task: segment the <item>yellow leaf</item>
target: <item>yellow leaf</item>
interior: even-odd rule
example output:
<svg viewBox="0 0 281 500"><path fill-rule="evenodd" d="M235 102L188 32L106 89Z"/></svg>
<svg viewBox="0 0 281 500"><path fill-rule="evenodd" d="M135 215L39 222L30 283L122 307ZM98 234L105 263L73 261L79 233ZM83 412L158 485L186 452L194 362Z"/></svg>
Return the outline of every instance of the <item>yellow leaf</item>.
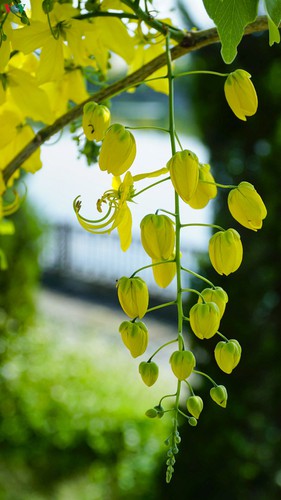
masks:
<svg viewBox="0 0 281 500"><path fill-rule="evenodd" d="M14 50L19 50L26 54L30 53L46 44L46 43L52 36L48 25L39 21L33 21L31 25L23 28L17 29L13 31L12 42L12 46Z"/></svg>

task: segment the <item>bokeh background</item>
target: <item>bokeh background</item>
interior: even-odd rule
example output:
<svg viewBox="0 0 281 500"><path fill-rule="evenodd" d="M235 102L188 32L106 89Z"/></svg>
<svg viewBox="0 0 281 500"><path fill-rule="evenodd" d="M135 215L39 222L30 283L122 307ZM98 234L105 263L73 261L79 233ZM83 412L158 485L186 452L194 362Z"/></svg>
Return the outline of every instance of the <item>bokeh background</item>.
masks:
<svg viewBox="0 0 281 500"><path fill-rule="evenodd" d="M70 243L71 229L53 229L56 223L73 226L76 219L66 220L59 198L65 196L63 177L56 194L45 180L26 179L32 197L13 217L16 228L16 237L1 237L1 245L9 256L9 269L0 275L0 444L0 500L111 500L192 498L218 500L278 500L281 495L281 370L280 366L281 232L280 162L281 152L281 46L269 47L266 33L244 38L234 65L226 68L220 57L218 44L180 60L180 69L208 69L224 72L240 67L252 73L259 100L258 113L244 124L231 113L224 99L222 78L193 76L176 82L176 109L178 126L186 148L194 149L202 161L210 161L216 180L226 184L236 184L245 179L254 184L266 203L268 214L262 230L256 234L237 225L226 209L226 192L222 193L203 215L186 213L187 220L210 221L239 230L245 248L242 267L228 278L218 276L210 267L206 252L209 233L196 232L185 236L186 258L197 269L228 292L229 302L220 329L228 338L237 338L244 349L241 362L231 376L221 373L213 361L214 339L199 344L200 367L229 389L229 405L224 410L209 400L209 384L199 387L205 406L197 427L193 428L183 421L180 429L182 440L172 484L165 485L166 439L170 433L171 421L169 413L161 420L148 420L144 414L148 408L157 404L161 396L174 390L174 381L168 365L169 350L160 357L161 378L154 388L144 388L138 374L138 360L133 360L121 342L118 327L124 316L118 307L113 280L139 266L138 249L126 255L127 271L111 237L105 236L105 246L83 253L86 242L74 233L76 244ZM169 312L148 318L152 352L164 340L173 337L174 319ZM169 146L165 149L162 138L151 143L144 136L140 148L161 167L169 158ZM116 100L111 111L121 120L126 121L126 111L143 102L143 89ZM153 124L166 124L166 98L149 91L145 98L154 102ZM97 171L95 166L88 168L83 158L76 161L77 177L84 181L86 196ZM167 195L160 191L150 201L143 214L156 209ZM101 267L100 255L114 250L120 268L114 268L113 258L107 257L99 276L94 271ZM185 10L183 1L182 15L186 26L198 25ZM145 115L130 117L132 122L147 123ZM136 209L136 222L141 216L141 204ZM58 166L66 167L64 157L59 157ZM50 164L50 178L55 177ZM160 300L155 291L153 300ZM54 207L52 214L47 205Z"/></svg>

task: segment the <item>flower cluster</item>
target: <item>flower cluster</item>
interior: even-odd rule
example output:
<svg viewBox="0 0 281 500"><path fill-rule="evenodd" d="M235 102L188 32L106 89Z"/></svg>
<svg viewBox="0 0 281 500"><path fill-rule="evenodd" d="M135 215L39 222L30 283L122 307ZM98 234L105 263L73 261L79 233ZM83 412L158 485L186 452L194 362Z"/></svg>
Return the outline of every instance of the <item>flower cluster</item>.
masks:
<svg viewBox="0 0 281 500"><path fill-rule="evenodd" d="M227 404L227 389L203 372L197 370L198 363L193 352L188 347L188 339L183 332L183 324L188 323L191 334L201 340L209 340L216 335L220 338L214 350L214 358L221 372L229 374L239 365L242 350L238 340L225 337L219 330L222 317L229 299L226 291L210 282L205 278L182 266L180 244L182 231L195 224L183 223L180 218L179 199L194 209L203 209L217 194L219 188L228 190L228 208L234 220L246 228L256 231L261 228L267 212L264 203L252 184L243 180L236 186L227 186L217 183L208 164L202 164L195 153L181 147L178 152L175 147L175 125L172 116L170 126L172 154L165 167L147 174L132 175L130 170L136 155L136 141L129 129L120 124L110 125L110 112L105 106L92 102L84 105L83 125L84 133L89 140L102 141L98 163L101 170L113 175L113 189L106 191L96 203L99 212L106 203L109 211L99 220L87 220L80 214L81 202L78 197L74 202L74 209L79 222L87 230L94 233L109 233L117 227L122 250L128 250L131 240L131 214L128 204L136 197L135 183L139 180L166 175L166 180L175 194L175 212L171 213L160 207L155 213L147 213L140 222L140 237L143 249L151 259L151 264L137 270L130 277L124 276L117 280L117 292L120 305L128 319L122 322L119 328L121 339L133 358L144 355L149 347L149 329L143 320L150 311L176 305L178 312L178 328L173 339L165 343L139 364L139 375L148 388L156 383L161 372L154 359L160 350L176 342L177 347L170 356L171 371L177 380L176 395L164 395L157 405L146 411L148 418L162 418L167 411L161 403L166 398L175 397L175 403L171 410L175 412L175 426L169 441L167 481L171 478L180 439L177 426L177 414L183 415L191 426L196 426L204 405L200 396L196 395L192 386L193 377L198 374L206 377L211 381L210 398L224 409ZM227 276L240 268L243 256L243 248L239 231L234 228L224 228L208 224L216 230L209 240L209 259L218 274ZM247 72L238 69L227 77L225 85L225 95L230 106L240 120L255 113L257 101L255 91ZM174 301L149 308L149 291L147 285L140 275L142 270L149 266L152 270L155 281L160 288L167 288L175 277L177 281L177 293ZM182 288L182 274L187 272L197 276L210 286L199 290ZM190 392L186 402L187 413L179 409L179 398L183 382ZM196 293L197 302L187 311L184 298L186 292ZM146 190L163 181L162 179L146 187ZM172 75L170 66L170 93L172 90Z"/></svg>

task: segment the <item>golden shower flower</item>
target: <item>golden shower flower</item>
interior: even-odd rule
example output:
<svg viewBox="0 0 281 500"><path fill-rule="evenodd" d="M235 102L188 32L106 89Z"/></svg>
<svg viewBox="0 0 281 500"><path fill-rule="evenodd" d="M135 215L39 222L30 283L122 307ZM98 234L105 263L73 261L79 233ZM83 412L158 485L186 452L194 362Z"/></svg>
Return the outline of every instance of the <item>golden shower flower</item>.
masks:
<svg viewBox="0 0 281 500"><path fill-rule="evenodd" d="M103 140L105 133L108 128L110 124L110 112L108 108L104 105L100 105L94 102L90 102L85 104L83 108L83 116L82 123L83 129L87 139L90 140L100 141Z"/></svg>
<svg viewBox="0 0 281 500"><path fill-rule="evenodd" d="M216 303L212 302L201 303L195 304L190 310L189 317L190 321L190 325L194 333L198 338L203 339L209 339L215 335L218 330L220 322L220 312L219 308Z"/></svg>
<svg viewBox="0 0 281 500"><path fill-rule="evenodd" d="M256 231L262 227L262 222L265 218L267 214L267 211L262 199L255 189L253 185L248 182L243 181L234 189L229 192L228 199L228 206L231 214L241 225L254 231Z"/></svg>
<svg viewBox="0 0 281 500"><path fill-rule="evenodd" d="M198 184L195 192L188 202L191 207L195 209L201 209L205 207L211 199L215 198L217 194L217 188L215 184L215 180L210 171L210 165L206 164L199 164L199 175Z"/></svg>
<svg viewBox="0 0 281 500"><path fill-rule="evenodd" d="M141 240L143 248L150 257L155 260L168 260L173 253L175 241L175 229L172 221L167 215L149 214L142 219L140 224L141 232Z"/></svg>
<svg viewBox="0 0 281 500"><path fill-rule="evenodd" d="M102 171L106 171L116 176L120 175L127 171L131 167L136 155L136 145L134 137L131 132L125 129L125 127L120 124L114 124L107 130L101 147L99 159L99 166Z"/></svg>
<svg viewBox="0 0 281 500"><path fill-rule="evenodd" d="M240 360L242 350L240 345L238 341L234 339L230 339L228 342L222 341L217 344L214 352L216 361L220 369L229 375L232 371L238 364Z"/></svg>
<svg viewBox="0 0 281 500"><path fill-rule="evenodd" d="M230 107L236 116L241 120L246 121L246 117L254 115L256 113L258 105L258 100L254 85L250 79L251 75L244 70L239 69L229 74L225 82L224 88L225 94L226 99Z"/></svg>
<svg viewBox="0 0 281 500"><path fill-rule="evenodd" d="M143 354L146 350L148 343L148 331L146 325L142 322L137 322L125 321L120 324L119 330L122 340L124 344L129 350L133 358L135 358Z"/></svg>
<svg viewBox="0 0 281 500"><path fill-rule="evenodd" d="M171 180L175 190L182 200L188 203L189 201L195 193L198 184L199 174L199 162L197 156L192 152L188 150L186 150L175 153L172 158L168 161L167 166L170 172Z"/></svg>
<svg viewBox="0 0 281 500"><path fill-rule="evenodd" d="M95 234L100 234L111 233L116 227L119 233L121 249L125 251L128 249L131 243L131 237L132 219L130 210L126 202L131 200L134 193L133 184L133 178L130 172L127 172L122 183L120 177L115 177L113 180L113 189L106 191L103 195L97 202L97 208L100 213L104 205L108 205L108 209L105 215L101 218L94 220L87 219L80 215L80 211L82 203L79 196L75 198L73 205L76 216L82 227L88 231Z"/></svg>
<svg viewBox="0 0 281 500"><path fill-rule="evenodd" d="M239 268L242 261L243 253L243 249L239 233L234 229L229 229L225 231L219 231L214 234L211 238L209 242L209 254L210 260L214 268L219 274L223 274L228 275L233 272L234 272Z"/></svg>
<svg viewBox="0 0 281 500"><path fill-rule="evenodd" d="M190 351L176 351L171 354L170 361L171 367L174 374L179 380L184 380L190 376L196 364L196 360L194 354Z"/></svg>
<svg viewBox="0 0 281 500"><path fill-rule="evenodd" d="M118 280L117 285L118 298L121 306L123 310L130 318L134 318L138 317L141 319L146 313L148 307L149 297L148 289L146 284L144 280L139 277L134 277L130 278L126 277L123 277Z"/></svg>

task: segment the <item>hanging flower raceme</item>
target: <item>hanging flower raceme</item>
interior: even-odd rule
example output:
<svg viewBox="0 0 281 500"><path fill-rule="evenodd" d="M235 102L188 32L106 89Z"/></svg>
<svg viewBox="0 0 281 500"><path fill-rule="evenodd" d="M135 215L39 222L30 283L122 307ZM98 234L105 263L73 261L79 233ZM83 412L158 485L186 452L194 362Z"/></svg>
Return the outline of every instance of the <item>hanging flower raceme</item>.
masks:
<svg viewBox="0 0 281 500"><path fill-rule="evenodd" d="M106 171L116 176L120 175L127 171L131 167L136 155L136 145L134 137L122 124L114 124L107 130L101 147L99 159L99 166L102 171Z"/></svg>
<svg viewBox="0 0 281 500"><path fill-rule="evenodd" d="M119 177L113 178L113 189L106 191L103 195L97 202L97 208L99 212L102 212L103 204L108 205L108 209L104 217L96 220L89 220L80 215L80 211L82 203L79 196L75 198L73 205L75 213L79 222L83 228L92 233L97 234L111 233L116 227L118 230L121 247L124 252L129 248L131 241L131 235L132 219L130 210L126 202L131 200L134 193L133 184L133 178L129 172L127 172L122 183Z"/></svg>
<svg viewBox="0 0 281 500"><path fill-rule="evenodd" d="M223 274L228 275L233 272L234 272L239 268L242 261L243 253L243 249L239 233L234 229L229 229L225 231L219 231L214 234L211 238L209 242L209 254L210 260L214 268L219 274Z"/></svg>
<svg viewBox="0 0 281 500"><path fill-rule="evenodd" d="M82 122L83 130L88 140L92 140L99 141L103 140L105 134L110 124L110 112L108 108L104 105L100 105L94 102L90 102L85 104L83 108L83 115Z"/></svg>
<svg viewBox="0 0 281 500"><path fill-rule="evenodd" d="M188 203L192 208L197 209L201 209L205 207L211 199L215 198L217 194L217 188L215 184L215 180L210 171L210 165L206 164L199 164L199 175L197 187L193 195L189 200Z"/></svg>
<svg viewBox="0 0 281 500"><path fill-rule="evenodd" d="M188 203L195 193L197 188L199 176L199 162L197 156L192 152L188 150L186 150L175 153L169 161L168 160L167 167L170 172L171 180L175 190L182 200Z"/></svg>
<svg viewBox="0 0 281 500"><path fill-rule="evenodd" d="M246 117L254 115L256 113L258 105L258 101L257 96L254 85L250 79L251 75L244 70L239 69L229 74L225 82L224 90L226 99L230 107L236 116L241 120L246 121Z"/></svg>
<svg viewBox="0 0 281 500"><path fill-rule="evenodd" d="M234 189L229 192L228 199L228 206L231 214L239 223L245 227L256 231L262 227L262 222L265 218L267 214L267 211L262 199L255 189L253 185L245 181L243 181Z"/></svg>
<svg viewBox="0 0 281 500"><path fill-rule="evenodd" d="M175 232L174 225L171 219L167 215L147 214L142 220L140 224L141 232L141 239L142 245L148 255L155 260L167 260L173 253L175 241Z"/></svg>

